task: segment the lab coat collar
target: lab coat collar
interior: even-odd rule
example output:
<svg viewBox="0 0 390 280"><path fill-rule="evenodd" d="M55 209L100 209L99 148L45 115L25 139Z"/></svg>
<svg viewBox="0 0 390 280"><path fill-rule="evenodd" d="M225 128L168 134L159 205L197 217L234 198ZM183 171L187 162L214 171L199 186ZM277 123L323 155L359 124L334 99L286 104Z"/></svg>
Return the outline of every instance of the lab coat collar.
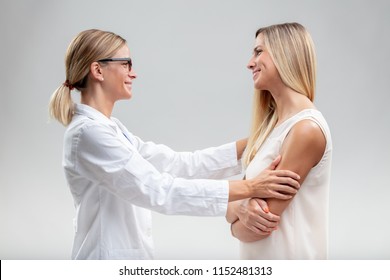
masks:
<svg viewBox="0 0 390 280"><path fill-rule="evenodd" d="M107 117L99 111L90 106L83 104L75 104L75 114L82 115L94 120L98 121L100 123L106 124L114 128L116 127L116 126L113 120Z"/></svg>

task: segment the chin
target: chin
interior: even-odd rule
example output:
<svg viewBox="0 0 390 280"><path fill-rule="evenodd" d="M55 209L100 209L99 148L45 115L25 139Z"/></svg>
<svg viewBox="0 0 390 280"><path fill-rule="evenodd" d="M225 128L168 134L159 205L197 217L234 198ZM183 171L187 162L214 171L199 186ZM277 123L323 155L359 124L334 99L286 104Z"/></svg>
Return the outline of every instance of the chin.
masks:
<svg viewBox="0 0 390 280"><path fill-rule="evenodd" d="M127 100L132 98L132 92L127 92L126 95L125 94L123 98Z"/></svg>
<svg viewBox="0 0 390 280"><path fill-rule="evenodd" d="M254 88L257 90L266 90L264 86L258 83L259 84L254 84Z"/></svg>

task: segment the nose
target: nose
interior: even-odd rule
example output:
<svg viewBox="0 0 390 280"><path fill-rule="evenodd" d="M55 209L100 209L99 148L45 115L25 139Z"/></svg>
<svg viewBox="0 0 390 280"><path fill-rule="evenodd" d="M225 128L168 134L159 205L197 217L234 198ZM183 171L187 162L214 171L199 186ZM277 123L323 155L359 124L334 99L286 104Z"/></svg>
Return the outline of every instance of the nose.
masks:
<svg viewBox="0 0 390 280"><path fill-rule="evenodd" d="M250 70L254 68L255 66L254 58L252 56L247 65L248 70L249 69Z"/></svg>
<svg viewBox="0 0 390 280"><path fill-rule="evenodd" d="M136 71L135 73L133 66L131 69L131 71L129 71L129 75L132 79L136 79L137 77Z"/></svg>

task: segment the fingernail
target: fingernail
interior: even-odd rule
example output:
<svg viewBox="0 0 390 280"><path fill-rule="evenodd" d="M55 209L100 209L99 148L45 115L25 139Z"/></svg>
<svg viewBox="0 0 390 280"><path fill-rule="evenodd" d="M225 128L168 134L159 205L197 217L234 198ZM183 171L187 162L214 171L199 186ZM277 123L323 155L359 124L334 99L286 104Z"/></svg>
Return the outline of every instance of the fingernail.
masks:
<svg viewBox="0 0 390 280"><path fill-rule="evenodd" d="M269 210L266 206L264 209L265 213L269 213Z"/></svg>

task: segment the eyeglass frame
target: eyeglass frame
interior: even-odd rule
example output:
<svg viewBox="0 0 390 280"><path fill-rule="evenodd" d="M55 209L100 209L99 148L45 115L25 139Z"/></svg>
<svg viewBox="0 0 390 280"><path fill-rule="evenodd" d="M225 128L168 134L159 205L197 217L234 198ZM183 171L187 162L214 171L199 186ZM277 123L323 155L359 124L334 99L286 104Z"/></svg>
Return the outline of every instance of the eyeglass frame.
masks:
<svg viewBox="0 0 390 280"><path fill-rule="evenodd" d="M128 63L128 71L130 72L132 69L132 62L131 58L103 58L105 59L101 59L96 62L108 62L123 61L127 61Z"/></svg>

